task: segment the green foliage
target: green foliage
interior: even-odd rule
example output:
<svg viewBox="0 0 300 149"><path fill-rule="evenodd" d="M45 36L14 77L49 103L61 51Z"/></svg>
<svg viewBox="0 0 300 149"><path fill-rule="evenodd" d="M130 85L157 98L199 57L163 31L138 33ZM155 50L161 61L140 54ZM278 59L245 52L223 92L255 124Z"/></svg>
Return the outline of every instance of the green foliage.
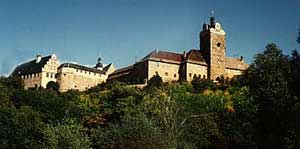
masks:
<svg viewBox="0 0 300 149"><path fill-rule="evenodd" d="M101 104L100 102L100 107L102 112L109 115L111 121L116 121L120 120L120 117L127 113L132 111L133 109L134 111L135 106L141 102L143 96L140 90L136 88L133 88L123 84L116 83L113 85L109 87L111 88L109 91L101 93L99 99L100 97Z"/></svg>
<svg viewBox="0 0 300 149"><path fill-rule="evenodd" d="M25 106L26 105L31 106L34 110L38 111L43 114L41 115L44 121L47 122L59 120L61 120L66 117L71 117L77 115L79 115L80 111L76 104L76 100L79 100L77 99L73 99L77 97L78 96L68 96L69 92L62 95L58 95L55 91L47 90L37 90L39 91L31 90L26 91L24 90L17 90L12 98L13 104L17 107Z"/></svg>
<svg viewBox="0 0 300 149"><path fill-rule="evenodd" d="M40 114L32 109L31 107L25 106L23 107L22 107L18 110L14 108L0 108L0 148L43 148L44 138L43 129L45 126L40 117Z"/></svg>
<svg viewBox="0 0 300 149"><path fill-rule="evenodd" d="M16 77L11 77L7 78L3 77L0 77L0 107L11 107L13 105L10 99L13 95L15 90L22 89L23 89L24 84L22 80L20 78Z"/></svg>
<svg viewBox="0 0 300 149"><path fill-rule="evenodd" d="M107 128L103 129L98 129L95 134L94 138L95 144L94 148L171 148L175 146L163 132L149 119L142 113L137 113L133 115L127 115L122 116L121 120L121 124L113 123L115 124L110 124Z"/></svg>
<svg viewBox="0 0 300 149"><path fill-rule="evenodd" d="M195 91L198 92L202 92L207 89L213 89L213 91L216 87L216 84L211 80L206 79L198 77L195 76L192 81L191 84L192 84Z"/></svg>
<svg viewBox="0 0 300 149"><path fill-rule="evenodd" d="M150 78L148 82L148 86L153 87L162 87L163 83L162 79L157 73L156 75Z"/></svg>
<svg viewBox="0 0 300 149"><path fill-rule="evenodd" d="M283 55L281 50L274 44L268 44L265 50L262 54L258 54L255 58L254 63L250 67L248 73L248 84L250 89L250 93L258 104L258 118L259 122L257 127L259 128L259 133L260 147L265 148L282 146L283 142L282 142L285 129L282 123L284 121L278 121L278 119L285 119L284 113L286 113L286 109L284 108L289 97L288 86L288 74L290 71L289 64L287 56Z"/></svg>
<svg viewBox="0 0 300 149"><path fill-rule="evenodd" d="M62 122L63 123L58 122L58 124L51 124L47 125L47 126L43 132L45 136L46 140L45 140L47 147L51 148L55 148L74 149L72 148L79 149L83 149L90 148L91 144L91 143L88 137L82 130L82 126L71 119L67 119Z"/></svg>
<svg viewBox="0 0 300 149"><path fill-rule="evenodd" d="M14 76L6 78L4 77L0 77L0 84L10 89L23 89L24 85L24 83L20 77L12 77Z"/></svg>

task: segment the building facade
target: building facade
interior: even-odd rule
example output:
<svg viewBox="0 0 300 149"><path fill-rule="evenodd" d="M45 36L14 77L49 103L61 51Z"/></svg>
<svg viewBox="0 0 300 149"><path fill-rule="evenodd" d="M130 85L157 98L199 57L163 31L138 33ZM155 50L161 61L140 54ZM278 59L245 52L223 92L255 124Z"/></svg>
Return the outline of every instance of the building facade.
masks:
<svg viewBox="0 0 300 149"><path fill-rule="evenodd" d="M46 88L48 83L52 81L58 83L60 92L64 92L72 89L82 91L95 86L103 82L105 82L108 77L108 75L114 71L114 67L112 63L104 67L101 62L101 58L99 56L96 66L92 68L85 66L77 64L69 63L64 63L60 65L58 60L55 54L43 57L41 55L37 55L36 58L28 62L22 64L16 67L14 71L12 72L11 76L17 76L21 78L24 82L24 89L37 88Z"/></svg>
<svg viewBox="0 0 300 149"><path fill-rule="evenodd" d="M105 67L100 69L98 68L92 68L75 64L69 63L65 63L61 65L60 65L58 69L58 74L57 79L59 86L59 91L61 92L65 92L71 89L82 91L83 91L89 88L93 87L106 81L108 74L114 71L113 65L111 64Z"/></svg>
<svg viewBox="0 0 300 149"><path fill-rule="evenodd" d="M215 21L215 20L212 16L209 24L204 23L202 30L199 35L200 43L200 49L194 49L187 51L189 52L178 53L156 50L153 51L146 56L138 62L134 64L124 68L115 71L114 73L110 74L108 80L115 80L131 82L136 83L145 83L152 77L157 74L162 77L164 82L169 82L181 80L192 81L193 77L198 77L212 80L216 80L222 76L226 78L232 78L233 76L240 75L248 68L248 64L245 63L242 57L238 58L226 57L226 34L222 27L220 23Z"/></svg>
<svg viewBox="0 0 300 149"><path fill-rule="evenodd" d="M26 89L33 88L37 88L41 87L45 89L48 82L52 81L56 82L57 70L59 63L55 54L50 55L45 57L40 56L42 55L37 55L36 58L30 61L20 65L15 68L11 75L13 76L17 76L21 77L24 82L24 88Z"/></svg>

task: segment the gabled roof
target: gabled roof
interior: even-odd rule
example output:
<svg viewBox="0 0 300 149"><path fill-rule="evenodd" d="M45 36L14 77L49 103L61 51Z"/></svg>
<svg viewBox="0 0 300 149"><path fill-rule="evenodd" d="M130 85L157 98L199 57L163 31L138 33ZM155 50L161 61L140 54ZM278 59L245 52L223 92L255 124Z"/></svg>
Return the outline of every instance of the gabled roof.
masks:
<svg viewBox="0 0 300 149"><path fill-rule="evenodd" d="M17 76L31 74L38 73L42 71L42 69L46 64L51 57L51 55L48 56L40 58L42 59L38 62L40 63L36 63L36 60L34 59L30 61L20 65L16 67L14 71L13 71L11 75L13 76Z"/></svg>
<svg viewBox="0 0 300 149"><path fill-rule="evenodd" d="M107 72L108 70L112 65L112 63L109 64L103 68L103 71Z"/></svg>
<svg viewBox="0 0 300 149"><path fill-rule="evenodd" d="M190 50L187 54L186 60L197 61L198 62L202 62L206 63L204 58L203 55L202 51L194 49Z"/></svg>
<svg viewBox="0 0 300 149"><path fill-rule="evenodd" d="M155 50L153 51L143 58L142 60L151 59L158 59L169 60L173 61L180 62L183 60L183 55L178 53L177 53L162 51Z"/></svg>
<svg viewBox="0 0 300 149"><path fill-rule="evenodd" d="M244 62L243 61L242 59L238 58L226 57L225 61L226 67L226 68L233 69L241 70L245 70L250 66Z"/></svg>
<svg viewBox="0 0 300 149"><path fill-rule="evenodd" d="M104 70L100 70L95 68L92 68L76 64L72 63L64 63L62 64L57 68L60 69L64 67L72 68L81 70L85 70L86 71L98 73L105 74L105 71Z"/></svg>

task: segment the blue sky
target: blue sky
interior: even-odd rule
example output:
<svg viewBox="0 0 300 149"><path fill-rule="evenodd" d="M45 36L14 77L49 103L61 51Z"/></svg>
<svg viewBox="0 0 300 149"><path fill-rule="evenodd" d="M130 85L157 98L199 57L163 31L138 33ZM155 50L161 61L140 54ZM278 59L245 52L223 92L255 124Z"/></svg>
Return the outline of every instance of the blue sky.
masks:
<svg viewBox="0 0 300 149"><path fill-rule="evenodd" d="M82 64L95 65L99 50L104 63L113 63L118 68L132 64L136 58L140 59L154 49L180 52L194 48L199 48L199 33L203 23L208 22L211 10L214 10L214 16L222 25L227 34L227 55L235 57L244 56L249 63L255 54L262 51L269 42L275 42L286 54L299 47L296 43L297 32L300 27L300 0L294 0L0 0L0 74L5 75L9 74L16 65L35 57L37 53L45 55L55 52L61 62L68 61L75 61Z"/></svg>

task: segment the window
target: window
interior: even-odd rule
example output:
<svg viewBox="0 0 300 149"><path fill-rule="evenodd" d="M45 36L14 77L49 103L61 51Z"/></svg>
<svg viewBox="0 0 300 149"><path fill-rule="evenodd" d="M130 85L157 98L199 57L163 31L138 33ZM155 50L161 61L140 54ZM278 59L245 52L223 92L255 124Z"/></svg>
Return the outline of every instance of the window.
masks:
<svg viewBox="0 0 300 149"><path fill-rule="evenodd" d="M192 77L192 73L189 73L189 77Z"/></svg>
<svg viewBox="0 0 300 149"><path fill-rule="evenodd" d="M219 41L217 44L217 47L220 47L221 45L221 43Z"/></svg>
<svg viewBox="0 0 300 149"><path fill-rule="evenodd" d="M46 73L46 77L49 77L49 73Z"/></svg>
<svg viewBox="0 0 300 149"><path fill-rule="evenodd" d="M82 70L80 70L80 73L82 73Z"/></svg>
<svg viewBox="0 0 300 149"><path fill-rule="evenodd" d="M158 75L158 72L156 70L155 74Z"/></svg>
<svg viewBox="0 0 300 149"><path fill-rule="evenodd" d="M197 76L198 75L194 74L193 78L196 78Z"/></svg>
<svg viewBox="0 0 300 149"><path fill-rule="evenodd" d="M176 78L176 74L174 74L174 78Z"/></svg>
<svg viewBox="0 0 300 149"><path fill-rule="evenodd" d="M53 73L51 73L50 76L50 78L53 78Z"/></svg>
<svg viewBox="0 0 300 149"><path fill-rule="evenodd" d="M168 76L168 72L165 72L165 76Z"/></svg>
<svg viewBox="0 0 300 149"><path fill-rule="evenodd" d="M201 75L200 74L198 75L199 79L201 79Z"/></svg>
<svg viewBox="0 0 300 149"><path fill-rule="evenodd" d="M92 72L89 72L89 76L91 73Z"/></svg>
<svg viewBox="0 0 300 149"><path fill-rule="evenodd" d="M63 75L66 76L66 74Z"/></svg>
<svg viewBox="0 0 300 149"><path fill-rule="evenodd" d="M79 72L78 68L77 70L76 68L76 72Z"/></svg>
<svg viewBox="0 0 300 149"><path fill-rule="evenodd" d="M206 77L204 74L203 76L204 80Z"/></svg>

